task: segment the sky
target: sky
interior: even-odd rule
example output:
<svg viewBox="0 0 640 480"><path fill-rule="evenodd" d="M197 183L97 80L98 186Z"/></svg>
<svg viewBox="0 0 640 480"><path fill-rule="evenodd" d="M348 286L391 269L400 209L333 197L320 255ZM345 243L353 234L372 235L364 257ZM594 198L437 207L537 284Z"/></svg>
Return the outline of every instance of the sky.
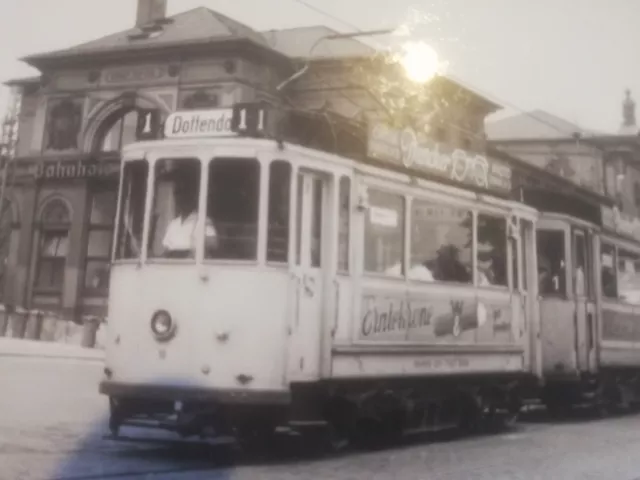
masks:
<svg viewBox="0 0 640 480"><path fill-rule="evenodd" d="M557 115L586 129L616 133L621 123L621 106L625 89L631 89L635 98L640 99L640 61L636 60L640 43L640 0L630 0L385 0L169 0L169 15L200 6L206 6L259 30L323 24L341 31L404 27L409 35L402 40L423 41L431 45L447 65L446 73L506 108L498 116L539 109ZM18 60L24 55L68 47L131 27L135 21L136 0L2 0L0 12L0 80L38 73ZM366 42L384 47L399 41L399 37L375 37ZM306 3L328 14L322 14L302 3ZM0 106L5 106L7 96L5 91Z"/></svg>

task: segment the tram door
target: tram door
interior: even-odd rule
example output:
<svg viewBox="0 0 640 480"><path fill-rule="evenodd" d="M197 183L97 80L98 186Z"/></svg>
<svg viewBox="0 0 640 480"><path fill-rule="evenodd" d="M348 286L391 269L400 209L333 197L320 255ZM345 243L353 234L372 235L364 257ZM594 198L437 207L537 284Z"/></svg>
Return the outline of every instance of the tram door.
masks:
<svg viewBox="0 0 640 480"><path fill-rule="evenodd" d="M595 289L593 284L594 260L592 235L585 228L572 228L572 257L573 295L576 305L576 348L579 371L593 371L595 367L593 354L594 348L594 335L596 320Z"/></svg>
<svg viewBox="0 0 640 480"><path fill-rule="evenodd" d="M301 170L298 175L297 195L296 258L296 309L289 361L290 380L303 380L315 376L320 368L320 338L322 330L323 314L324 280L323 267L326 263L327 249L327 227L329 194L329 177L319 172L308 170Z"/></svg>

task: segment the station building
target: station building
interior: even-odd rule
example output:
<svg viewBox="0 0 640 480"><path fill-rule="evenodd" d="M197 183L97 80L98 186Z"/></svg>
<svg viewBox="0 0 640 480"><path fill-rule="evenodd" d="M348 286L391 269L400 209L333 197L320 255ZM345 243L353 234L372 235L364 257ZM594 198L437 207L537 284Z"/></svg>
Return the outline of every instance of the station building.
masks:
<svg viewBox="0 0 640 480"><path fill-rule="evenodd" d="M380 100L405 92L402 87L393 92L381 92L369 81L380 73L366 77L361 66L376 57L376 50L352 38L333 39L328 47L319 40L337 33L322 26L260 32L209 9L201 8L166 17L166 0L139 0L137 20L131 29L64 50L32 55L22 59L40 72L39 76L6 82L21 93L16 154L9 169L7 194L10 216L4 214L4 223L11 230L10 240L4 248L3 304L51 311L69 319L106 314L109 283L109 263L116 206L121 147L137 140L161 138L163 121L175 110L223 108L246 102L261 102L298 111L295 121L284 122L288 140L321 149L337 132L325 124L333 118L345 125L356 125L357 136L337 134L340 152L371 157L386 162L399 161L378 149L394 129L384 125ZM454 81L440 76L429 86L443 102L436 114L425 114L426 131L415 136L418 144L425 135L447 152L457 150L468 156L486 155L485 117L501 107ZM512 194L511 169L497 168L494 183L482 186L506 196ZM310 61L309 73L296 81L284 94L277 87L303 66ZM477 178L455 178L457 182L473 184ZM514 159L494 159L502 166ZM441 181L454 181L440 175Z"/></svg>

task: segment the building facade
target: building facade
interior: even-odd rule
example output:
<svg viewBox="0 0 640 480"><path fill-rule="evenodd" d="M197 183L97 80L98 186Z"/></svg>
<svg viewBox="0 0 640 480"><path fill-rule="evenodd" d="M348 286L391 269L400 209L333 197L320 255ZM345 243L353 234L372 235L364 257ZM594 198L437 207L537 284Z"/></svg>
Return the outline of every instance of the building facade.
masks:
<svg viewBox="0 0 640 480"><path fill-rule="evenodd" d="M119 151L133 141L160 138L164 119L175 110L229 107L240 102L264 102L297 112L296 120L290 124L288 139L310 146L325 145L335 132L322 128L323 119L339 118L346 125L366 126L358 148L351 137L343 141L343 152L366 154L367 137L375 125L389 123L389 110L394 117L394 106L381 106L381 101L407 91L396 84L396 92L382 91L373 79L380 77L380 65L373 50L351 38L331 44L330 55L321 49L312 53L311 47L333 31L322 27L260 32L203 7L166 18L166 0L139 0L135 27L70 49L29 56L22 60L40 71L40 76L6 82L22 92L16 152L8 170L4 222L4 230L11 232L3 254L4 276L1 290L4 304L58 312L67 318L78 319L85 315L104 315L107 308L110 258L119 174ZM500 107L444 77L433 82L431 94L412 102L413 127L442 146L445 153L458 148L475 155L485 152L484 117ZM276 88L307 62L311 64L310 72L285 90ZM384 71L387 79L399 73ZM406 106L397 111L406 117ZM443 99L437 106L432 99Z"/></svg>

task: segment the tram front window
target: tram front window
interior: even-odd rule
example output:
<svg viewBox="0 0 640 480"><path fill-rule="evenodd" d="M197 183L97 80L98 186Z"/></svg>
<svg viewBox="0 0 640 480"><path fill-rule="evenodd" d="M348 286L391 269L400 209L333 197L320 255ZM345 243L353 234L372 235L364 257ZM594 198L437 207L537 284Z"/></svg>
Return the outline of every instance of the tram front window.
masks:
<svg viewBox="0 0 640 480"><path fill-rule="evenodd" d="M260 193L260 164L256 158L215 158L210 163L208 169L209 183L206 207L208 216L215 220L215 227L219 243L218 248L205 250L205 259L240 260L257 260L259 203Z"/></svg>
<svg viewBox="0 0 640 480"><path fill-rule="evenodd" d="M116 259L135 259L140 258L142 242L143 223L145 208L145 201L147 189L147 179L149 170L147 160L137 160L126 163L124 167L120 204L121 204L118 222L118 233L116 253Z"/></svg>
<svg viewBox="0 0 640 480"><path fill-rule="evenodd" d="M151 212L148 250L150 258L171 258L194 259L196 246L196 231L200 185L200 160L189 158L187 159L159 159L155 165L155 174L154 191ZM205 237L208 242L208 248L215 248L216 238L216 230L212 220L208 217L205 228Z"/></svg>

